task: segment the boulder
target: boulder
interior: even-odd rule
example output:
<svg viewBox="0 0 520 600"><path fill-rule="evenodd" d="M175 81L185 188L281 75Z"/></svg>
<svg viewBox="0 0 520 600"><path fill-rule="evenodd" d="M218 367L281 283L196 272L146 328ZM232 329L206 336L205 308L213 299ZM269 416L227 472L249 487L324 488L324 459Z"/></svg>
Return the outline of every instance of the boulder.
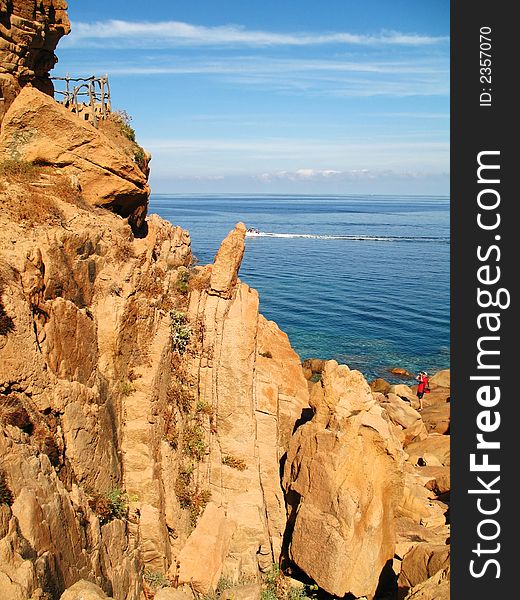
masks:
<svg viewBox="0 0 520 600"><path fill-rule="evenodd" d="M291 441L284 470L283 482L287 495L289 519L292 532L288 548L289 558L324 590L339 597L351 592L356 596L372 596L377 588L379 576L386 562L393 557L395 547L394 514L401 495L403 452L381 408L374 402L369 385L360 373L334 361L327 361L321 381L312 388L311 404L315 410L315 416L297 430Z"/></svg>
<svg viewBox="0 0 520 600"><path fill-rule="evenodd" d="M431 434L424 440L415 441L408 445L406 450L409 456L408 461L412 464L422 465L421 459L425 461L427 456L431 456L435 457L440 465L450 466L450 435ZM433 466L431 459L429 465Z"/></svg>
<svg viewBox="0 0 520 600"><path fill-rule="evenodd" d="M394 384L396 385L391 385L387 393L391 393L396 395L408 401L413 405L418 402L415 392L408 386L404 384Z"/></svg>
<svg viewBox="0 0 520 600"><path fill-rule="evenodd" d="M414 375L407 370L401 367L394 367L387 370L392 374L402 378L409 379L413 379Z"/></svg>
<svg viewBox="0 0 520 600"><path fill-rule="evenodd" d="M404 600L450 600L450 569L448 568L434 574L433 576L409 590Z"/></svg>
<svg viewBox="0 0 520 600"><path fill-rule="evenodd" d="M190 590L189 592L179 588L165 587L155 592L154 596L154 600L193 600L193 595Z"/></svg>
<svg viewBox="0 0 520 600"><path fill-rule="evenodd" d="M450 403L444 402L437 402L428 406L425 406L421 412L421 417L428 433L433 433L444 434L449 433L450 427Z"/></svg>
<svg viewBox="0 0 520 600"><path fill-rule="evenodd" d="M450 564L450 546L445 544L444 545L422 542L413 547L404 557L401 566L398 582L398 587L402 590L411 588L425 581L439 571L446 569Z"/></svg>
<svg viewBox="0 0 520 600"><path fill-rule="evenodd" d="M91 124L80 119L52 98L32 87L26 86L17 97L4 116L0 138L0 159L16 159L55 167L72 176L76 177L81 188L83 199L90 204L108 209L127 219L135 230L143 227L148 205L149 189L146 177L131 157Z"/></svg>
<svg viewBox="0 0 520 600"><path fill-rule="evenodd" d="M433 375L430 379L430 387L432 390L438 387L450 388L450 369L446 369L438 372Z"/></svg>
<svg viewBox="0 0 520 600"><path fill-rule="evenodd" d="M391 387L391 384L384 379L382 378L377 378L370 383L370 388L371 388L373 392L377 392L381 393L386 394L388 393Z"/></svg>
<svg viewBox="0 0 520 600"><path fill-rule="evenodd" d="M421 414L411 407L409 403L403 400L397 395L389 392L386 396L379 396L379 404L386 412L390 420L396 426L396 434L405 447L414 440L427 438L427 431L421 418Z"/></svg>
<svg viewBox="0 0 520 600"><path fill-rule="evenodd" d="M438 496L446 494L450 491L451 484L450 483L450 466L424 466L422 467L416 467L416 469L423 477L427 477L428 481L425 483L425 487L438 495Z"/></svg>
<svg viewBox="0 0 520 600"><path fill-rule="evenodd" d="M103 591L99 586L91 582L84 580L80 580L65 591L64 591L59 600L112 600Z"/></svg>

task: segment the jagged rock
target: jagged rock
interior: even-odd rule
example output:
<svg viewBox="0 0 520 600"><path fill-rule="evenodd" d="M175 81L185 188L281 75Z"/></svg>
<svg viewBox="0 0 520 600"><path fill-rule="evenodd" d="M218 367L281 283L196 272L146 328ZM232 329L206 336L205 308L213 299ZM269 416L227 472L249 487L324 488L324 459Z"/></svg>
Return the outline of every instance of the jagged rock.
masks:
<svg viewBox="0 0 520 600"><path fill-rule="evenodd" d="M405 447L414 440L426 439L428 433L422 419L422 414L413 409L408 402L404 401L397 394L389 393L385 396L376 396L380 405L387 413L391 421L395 426L397 436Z"/></svg>
<svg viewBox="0 0 520 600"><path fill-rule="evenodd" d="M450 561L450 545L431 544L426 542L422 542L413 547L403 558L400 573L398 580L398 586L402 591L413 587L425 581L431 577L436 573L449 567Z"/></svg>
<svg viewBox="0 0 520 600"><path fill-rule="evenodd" d="M93 205L106 208L129 220L130 224L137 230L143 227L148 205L149 189L146 177L134 161L105 135L91 124L81 120L67 109L35 88L26 86L13 102L4 117L0 137L0 158L18 159L59 168L78 179L84 200Z"/></svg>
<svg viewBox="0 0 520 600"><path fill-rule="evenodd" d="M416 523L428 528L433 528L446 525L446 517L447 505L437 499L437 494L425 486L431 481L431 477L427 475L423 475L420 471L407 464L405 471L405 481L403 493L397 512L400 517L407 517Z"/></svg>
<svg viewBox="0 0 520 600"><path fill-rule="evenodd" d="M408 386L404 384L395 384L390 386L390 387L386 393L388 394L391 393L396 395L410 402L412 406L418 405L418 401L416 395L412 389Z"/></svg>
<svg viewBox="0 0 520 600"><path fill-rule="evenodd" d="M417 468L423 476L428 477L429 481L425 483L425 487L426 487L434 492L438 495L443 495L450 491L451 484L450 481L450 475L451 471L449 466L426 466Z"/></svg>
<svg viewBox="0 0 520 600"><path fill-rule="evenodd" d="M84 580L80 580L69 588L61 595L60 600L111 600L111 597L108 597L99 586L91 582Z"/></svg>
<svg viewBox="0 0 520 600"><path fill-rule="evenodd" d="M0 124L5 113L23 86L29 82L49 95L53 95L53 85L48 74L58 60L54 52L59 39L70 32L70 26L66 10L67 6L65 0L0 0Z"/></svg>
<svg viewBox="0 0 520 600"><path fill-rule="evenodd" d="M428 455L434 456L438 461L440 465L450 466L450 435L431 434L423 440L415 441L407 446L406 451L409 456L408 461L412 464L421 464L421 459L426 460ZM434 466L430 460L430 466Z"/></svg>
<svg viewBox="0 0 520 600"><path fill-rule="evenodd" d="M444 402L437 402L428 406L425 406L421 412L421 417L429 434L432 433L444 434L449 433L450 427L450 403Z"/></svg>
<svg viewBox="0 0 520 600"><path fill-rule="evenodd" d="M241 282L234 289L231 298L225 298L206 291L191 294L188 313L190 322L197 323L204 333L201 346L193 368L198 385L196 401L202 401L212 407L214 426L207 439L209 471L208 485L214 501L223 506L230 521L236 523L224 569L224 575L236 581L239 577L256 577L259 569L267 569L279 560L285 527L285 503L279 476L280 460L286 450L296 422L309 407L307 385L301 367L300 359L292 349L286 334L259 314L258 294Z"/></svg>
<svg viewBox="0 0 520 600"><path fill-rule="evenodd" d="M283 481L289 504L289 521L292 532L288 550L290 559L322 588L331 594L342 596L349 592L356 596L373 595L377 586L379 576L387 560L393 558L395 546L394 513L401 495L403 454L400 444L394 436L381 408L374 401L368 384L361 374L333 361L328 361L322 375L322 381L314 387L311 402L317 412L312 420L299 428L291 440L286 462Z"/></svg>
<svg viewBox="0 0 520 600"><path fill-rule="evenodd" d="M243 223L238 223L235 227L222 242L216 255L212 267L210 285L212 292L219 295L224 298L229 298L237 281L238 273L244 253L245 247L245 236L246 228Z"/></svg>
<svg viewBox="0 0 520 600"><path fill-rule="evenodd" d="M404 600L450 600L450 569L448 568L434 574L434 575L425 581L410 589Z"/></svg>

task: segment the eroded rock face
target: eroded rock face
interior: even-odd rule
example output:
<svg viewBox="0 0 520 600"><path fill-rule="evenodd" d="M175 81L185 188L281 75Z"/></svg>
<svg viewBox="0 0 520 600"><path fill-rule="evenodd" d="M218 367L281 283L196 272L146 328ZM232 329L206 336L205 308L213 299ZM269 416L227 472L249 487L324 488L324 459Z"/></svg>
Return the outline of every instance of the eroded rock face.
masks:
<svg viewBox="0 0 520 600"><path fill-rule="evenodd" d="M135 161L94 126L77 118L74 114L48 96L33 87L27 86L20 93L4 116L0 137L0 159L15 159L55 167L76 178L81 187L83 199L92 205L106 208L127 219L135 231L141 229L145 220L150 192L146 177Z"/></svg>
<svg viewBox="0 0 520 600"><path fill-rule="evenodd" d="M66 11L67 3L63 0L0 0L0 125L5 113L24 85L30 83L47 94L53 96L53 85L48 75L58 60L54 52L60 38L70 32L70 25Z"/></svg>
<svg viewBox="0 0 520 600"><path fill-rule="evenodd" d="M377 587L379 576L387 560L392 559L395 544L394 517L402 489L402 466L404 458L401 447L381 409L374 401L368 384L361 374L333 361L328 361L324 369L320 386L314 386L311 401L316 413L312 420L299 428L291 440L286 462L283 481L290 506L289 523L292 527L288 552L289 558L327 592L341 597L347 593L362 596L372 597Z"/></svg>
<svg viewBox="0 0 520 600"><path fill-rule="evenodd" d="M215 257L212 267L210 286L212 292L225 298L231 297L232 291L237 281L238 271L241 264L245 248L245 235L246 229L244 223L238 223L233 231L231 231L222 243Z"/></svg>

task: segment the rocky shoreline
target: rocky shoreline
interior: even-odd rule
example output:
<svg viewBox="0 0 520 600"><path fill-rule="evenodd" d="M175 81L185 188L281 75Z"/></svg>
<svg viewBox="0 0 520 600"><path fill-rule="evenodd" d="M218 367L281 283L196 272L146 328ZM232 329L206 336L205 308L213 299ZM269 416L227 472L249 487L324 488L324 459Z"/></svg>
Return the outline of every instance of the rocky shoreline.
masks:
<svg viewBox="0 0 520 600"><path fill-rule="evenodd" d="M302 600L306 598L441 600L449 598L450 552L450 370L435 373L420 413L414 386L377 379L369 383L361 373L333 360L300 360L283 330L260 314L258 293L238 277L245 248L245 226L239 222L223 241L211 265L194 265L189 233L147 212L149 157L112 120L96 129L53 100L48 71L54 63L44 59L69 30L65 3L60 0L2 2L0 94L3 100L0 122L0 404L0 591L5 600ZM408 376L397 367L393 376Z"/></svg>

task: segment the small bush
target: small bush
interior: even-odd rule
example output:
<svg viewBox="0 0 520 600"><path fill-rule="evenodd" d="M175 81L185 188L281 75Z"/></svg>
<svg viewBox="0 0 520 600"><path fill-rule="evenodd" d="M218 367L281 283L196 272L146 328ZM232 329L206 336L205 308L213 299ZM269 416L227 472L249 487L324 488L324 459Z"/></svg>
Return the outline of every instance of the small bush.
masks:
<svg viewBox="0 0 520 600"><path fill-rule="evenodd" d="M225 455L222 460L223 464L241 471L245 470L247 467L245 461L232 455Z"/></svg>
<svg viewBox="0 0 520 600"><path fill-rule="evenodd" d="M190 509L190 522L192 526L195 526L198 518L205 508L211 499L211 492L208 490L197 490L195 494L192 496L189 509Z"/></svg>
<svg viewBox="0 0 520 600"><path fill-rule="evenodd" d="M128 396L134 392L135 388L130 381L121 381L119 384L119 392L124 396Z"/></svg>
<svg viewBox="0 0 520 600"><path fill-rule="evenodd" d="M189 325L185 314L175 310L170 311L171 323L171 333L172 347L173 351L182 355L185 351L191 336L191 329Z"/></svg>
<svg viewBox="0 0 520 600"><path fill-rule="evenodd" d="M201 461L206 451L206 445L204 439L204 433L201 427L197 424L186 427L184 434L184 441L183 450L186 455L198 461Z"/></svg>
<svg viewBox="0 0 520 600"><path fill-rule="evenodd" d="M146 168L146 156L145 152L143 148L139 146L137 146L137 147L134 154L134 160L140 170L144 172Z"/></svg>
<svg viewBox="0 0 520 600"><path fill-rule="evenodd" d="M145 570L143 574L143 579L153 590L157 590L166 587L170 587L171 583L167 577L161 572L156 572L148 570Z"/></svg>
<svg viewBox="0 0 520 600"><path fill-rule="evenodd" d="M126 111L122 110L118 110L112 112L109 119L117 125L119 130L122 135L134 143L136 141L135 130L131 127L130 123L132 118Z"/></svg>
<svg viewBox="0 0 520 600"><path fill-rule="evenodd" d="M190 272L187 270L179 270L177 276L175 283L175 289L182 294L186 294L189 290Z"/></svg>
<svg viewBox="0 0 520 600"><path fill-rule="evenodd" d="M132 499L127 493L118 488L115 488L103 494L96 494L89 500L89 504L99 518L102 525L114 519L127 519L129 503Z"/></svg>
<svg viewBox="0 0 520 600"><path fill-rule="evenodd" d="M213 415L213 408L206 402L202 400L199 400L196 405L195 412L199 415L205 415L209 417L210 419Z"/></svg>
<svg viewBox="0 0 520 600"><path fill-rule="evenodd" d="M272 357L272 353L269 351L265 351L267 352L260 352L259 355L265 358L266 358L270 359L274 357Z"/></svg>
<svg viewBox="0 0 520 600"><path fill-rule="evenodd" d="M194 468L194 462L189 462L182 465L175 484L175 492L181 508L189 510L191 526L195 526L198 517L211 499L211 492L208 490L200 489L197 485L193 483L192 479Z"/></svg>

